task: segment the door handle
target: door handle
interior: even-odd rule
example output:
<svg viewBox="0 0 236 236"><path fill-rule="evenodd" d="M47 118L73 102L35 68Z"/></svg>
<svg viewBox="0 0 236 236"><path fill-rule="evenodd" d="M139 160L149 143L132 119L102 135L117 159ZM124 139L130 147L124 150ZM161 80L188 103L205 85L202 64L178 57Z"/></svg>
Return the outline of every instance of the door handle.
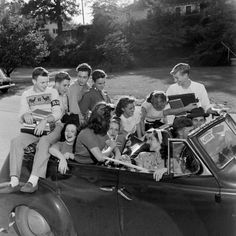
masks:
<svg viewBox="0 0 236 236"><path fill-rule="evenodd" d="M119 190L118 188L118 192L117 190L118 194L119 194L124 198L129 201L132 201L132 198L129 196L127 195L131 195L124 189L126 188L120 188Z"/></svg>
<svg viewBox="0 0 236 236"><path fill-rule="evenodd" d="M116 189L115 188L114 186L108 187L110 186L104 186L100 187L100 190L107 192L112 192Z"/></svg>

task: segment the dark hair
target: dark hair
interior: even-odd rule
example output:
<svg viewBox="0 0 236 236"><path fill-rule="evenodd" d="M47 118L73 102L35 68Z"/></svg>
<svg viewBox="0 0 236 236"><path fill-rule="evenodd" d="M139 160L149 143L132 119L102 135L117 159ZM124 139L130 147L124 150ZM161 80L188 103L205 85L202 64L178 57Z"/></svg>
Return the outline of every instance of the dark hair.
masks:
<svg viewBox="0 0 236 236"><path fill-rule="evenodd" d="M103 70L97 69L98 70L94 70L92 74L92 79L95 83L98 79L102 78L105 78L107 75Z"/></svg>
<svg viewBox="0 0 236 236"><path fill-rule="evenodd" d="M70 75L66 72L65 71L61 71L61 72L56 73L55 78L55 82L61 83L61 82L65 80L69 80L70 82L71 78Z"/></svg>
<svg viewBox="0 0 236 236"><path fill-rule="evenodd" d="M127 96L123 97L121 97L118 102L116 106L115 113L117 117L120 117L123 113L123 108L126 108L128 104L136 102L135 101L135 99L131 97Z"/></svg>
<svg viewBox="0 0 236 236"><path fill-rule="evenodd" d="M161 91L155 91L151 92L148 96L147 95L146 102L151 103L152 103L152 101L153 97L157 98L160 97L162 101L167 101L167 97L165 92Z"/></svg>
<svg viewBox="0 0 236 236"><path fill-rule="evenodd" d="M75 125L76 129L76 136L77 138L78 132L79 134L79 129L77 128L79 128L77 123L75 122L69 122L65 123L65 124L61 132L61 137L60 141L64 142L65 140L66 142L65 133L66 127L69 125ZM75 151L76 138L75 138L73 145L73 154Z"/></svg>
<svg viewBox="0 0 236 236"><path fill-rule="evenodd" d="M81 63L83 64L79 64L76 69L77 72L81 71L84 72L88 72L88 76L90 76L92 72L92 69L90 65L86 63Z"/></svg>
<svg viewBox="0 0 236 236"><path fill-rule="evenodd" d="M191 119L186 117L187 116L179 116L181 117L176 117L173 123L173 137L177 137L178 136L178 132L179 130L184 128L187 127L191 127L193 124Z"/></svg>
<svg viewBox="0 0 236 236"><path fill-rule="evenodd" d="M118 118L115 117L112 117L111 121L110 119L110 123L114 123L118 125L119 127L119 132L121 128L121 122L120 118L116 117Z"/></svg>
<svg viewBox="0 0 236 236"><path fill-rule="evenodd" d="M111 117L111 112L114 108L111 104L104 102L98 102L93 109L89 119L88 122L85 127L87 127L93 130L95 134L97 134L106 135L108 130L109 130L109 126Z"/></svg>
<svg viewBox="0 0 236 236"><path fill-rule="evenodd" d="M37 80L38 76L45 76L45 77L49 75L49 73L45 68L41 67L38 67L34 68L34 69L32 73L32 79Z"/></svg>

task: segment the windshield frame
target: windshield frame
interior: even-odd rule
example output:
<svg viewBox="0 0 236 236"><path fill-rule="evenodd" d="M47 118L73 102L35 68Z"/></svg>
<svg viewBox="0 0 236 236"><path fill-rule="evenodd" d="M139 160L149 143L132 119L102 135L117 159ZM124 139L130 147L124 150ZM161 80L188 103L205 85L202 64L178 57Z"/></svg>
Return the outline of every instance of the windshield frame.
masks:
<svg viewBox="0 0 236 236"><path fill-rule="evenodd" d="M226 125L231 132L236 136L236 124L235 122L230 115L226 114L224 114L224 115L209 123L208 127L204 127L198 131L196 135L196 139L200 147L208 157L210 160L218 170L222 170L223 169L231 162L235 159L236 159L236 154L235 154L231 157L224 163L220 166L215 162L206 148L203 144L200 139L212 129L217 126L221 124L224 124L224 126ZM235 131L234 129L235 127Z"/></svg>

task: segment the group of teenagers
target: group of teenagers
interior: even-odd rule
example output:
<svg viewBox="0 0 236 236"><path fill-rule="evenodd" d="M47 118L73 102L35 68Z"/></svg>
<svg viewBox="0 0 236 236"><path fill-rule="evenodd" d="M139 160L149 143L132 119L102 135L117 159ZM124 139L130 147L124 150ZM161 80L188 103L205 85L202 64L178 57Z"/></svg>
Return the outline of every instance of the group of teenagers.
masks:
<svg viewBox="0 0 236 236"><path fill-rule="evenodd" d="M47 164L51 154L59 160L58 169L63 175L68 170L67 159L83 164L102 164L107 163L107 156L122 161L124 148L130 147L132 137L137 137L145 142L147 148L138 154L135 158L135 164L153 173L154 179L159 180L167 170L165 158L160 154L161 144L160 134L155 130L167 122L167 116L174 115L173 130L173 137L185 139L190 131L204 123L208 115L215 112L212 108L204 85L193 81L189 78L190 66L184 63L180 63L174 66L170 73L176 82L168 87L167 92L155 90L149 94L139 109L135 104L135 97L123 96L113 105L110 98L104 89L107 76L105 72L99 69L92 71L91 66L86 63L82 63L76 68L77 78L72 84L70 75L66 72L62 71L55 74L55 83L53 87L49 87L49 72L42 67L36 67L32 73L33 86L22 93L19 116L21 124L35 124L34 111L39 110L51 112L36 124L33 133L20 132L11 142L9 157L10 179L9 183L5 188L6 192L13 192L18 191L30 193L35 192L38 188L38 181L40 177L45 179L47 168ZM37 143L33 164L30 176L26 183L20 185L20 177L25 148L33 143ZM181 108L171 109L168 104L168 95L185 94L194 93L198 101ZM46 125L50 123L51 131L43 136ZM187 112L188 116L177 116L183 112ZM88 84L90 77L92 81L92 87Z"/></svg>

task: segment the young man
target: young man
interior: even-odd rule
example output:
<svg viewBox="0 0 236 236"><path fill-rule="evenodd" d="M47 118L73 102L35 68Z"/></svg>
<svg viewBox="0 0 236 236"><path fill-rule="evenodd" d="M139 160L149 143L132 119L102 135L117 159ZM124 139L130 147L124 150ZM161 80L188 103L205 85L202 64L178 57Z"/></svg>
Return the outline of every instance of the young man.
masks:
<svg viewBox="0 0 236 236"><path fill-rule="evenodd" d="M32 170L30 177L27 182L19 191L31 193L37 190L38 186L38 181L39 177L45 178L47 167L47 165L50 155L48 151L50 146L58 141L59 141L64 124L59 121L58 121L55 126L54 130L47 135L41 137L38 144L37 145L36 153L35 153L33 165ZM54 88L58 91L59 95L61 114L64 115L68 110L68 101L67 94L70 83L71 78L67 72L58 72L55 76L55 84Z"/></svg>
<svg viewBox="0 0 236 236"><path fill-rule="evenodd" d="M166 92L167 96L173 95L180 94L194 93L196 98L199 100L198 105L202 107L206 113L214 113L216 112L211 109L211 107L207 92L204 85L200 83L192 81L189 76L190 72L190 67L188 64L182 63L178 63L180 64L175 65L171 71L170 73L173 77L176 82L175 84L169 86L169 87Z"/></svg>
<svg viewBox="0 0 236 236"><path fill-rule="evenodd" d="M86 63L82 63L76 68L77 74L77 80L70 86L68 94L69 104L69 109L71 113L78 114L80 120L80 124L84 122L84 118L82 114L79 106L79 102L80 102L84 94L89 91L90 87L87 82L88 82L89 79L92 72L92 68Z"/></svg>
<svg viewBox="0 0 236 236"><path fill-rule="evenodd" d="M192 120L193 126L195 128L197 128L204 124L206 121L206 117L210 116L208 115L210 114L205 113L204 109L201 107L197 107L199 108L195 108L186 116Z"/></svg>
<svg viewBox="0 0 236 236"><path fill-rule="evenodd" d="M98 70L94 70L92 74L93 85L91 89L86 93L85 93L83 97L79 103L80 110L84 118L85 117L88 115L88 114L98 102L104 101L108 103L112 102L111 101L109 97L105 91L104 90L106 78L107 77L106 73L102 70L96 69Z"/></svg>
<svg viewBox="0 0 236 236"><path fill-rule="evenodd" d="M33 70L32 77L33 87L29 89L22 94L21 100L20 115L20 119L22 123L33 124L34 120L35 120L32 114L33 110L39 109L48 112L52 113L41 120L34 130L34 134L21 133L15 138L11 141L10 150L10 183L8 189L10 192L15 191L20 189L19 185L19 181L24 152L24 148L30 144L39 140L42 134L45 129L47 123L51 123L55 122L61 118L61 113L59 97L58 92L52 88L48 88L49 78L48 71L41 67L38 67Z"/></svg>

